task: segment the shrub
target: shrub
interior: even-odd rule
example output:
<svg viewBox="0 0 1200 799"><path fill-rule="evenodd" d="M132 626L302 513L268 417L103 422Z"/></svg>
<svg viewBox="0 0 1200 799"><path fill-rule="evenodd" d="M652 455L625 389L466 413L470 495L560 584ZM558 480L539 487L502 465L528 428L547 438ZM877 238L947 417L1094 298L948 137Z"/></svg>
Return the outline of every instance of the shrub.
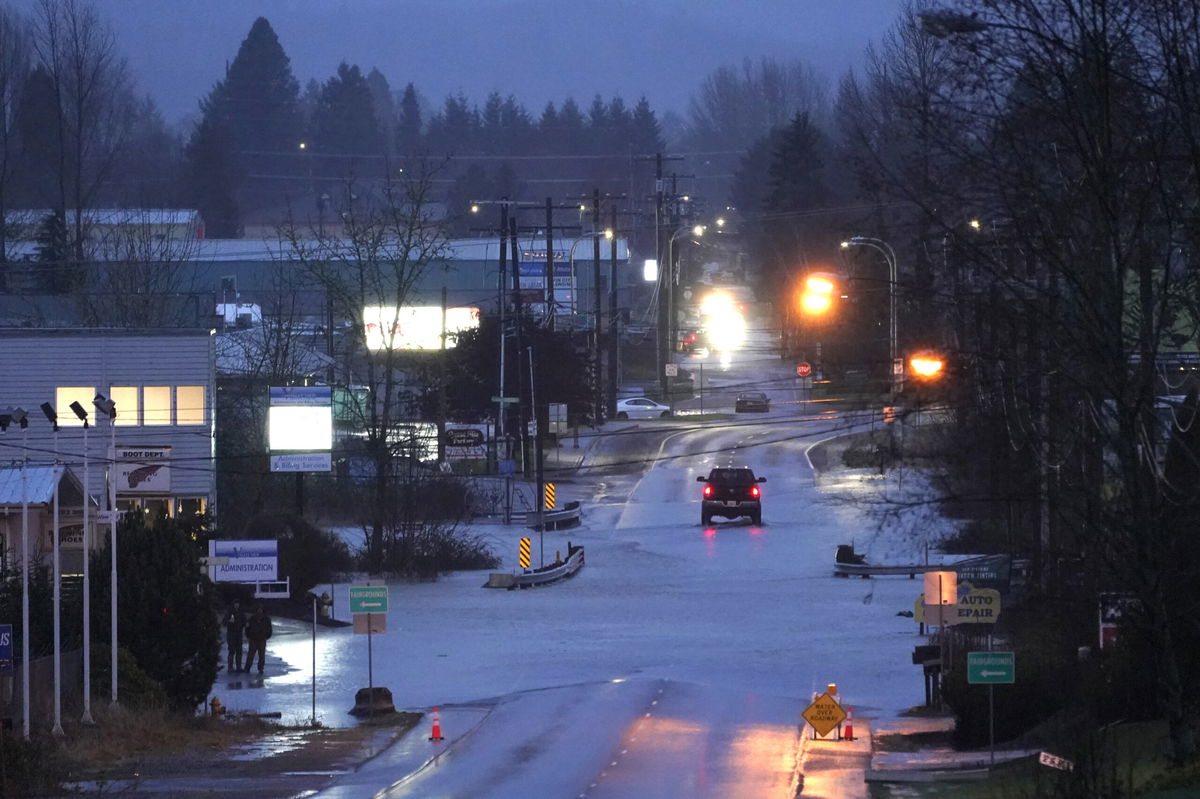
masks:
<svg viewBox="0 0 1200 799"><path fill-rule="evenodd" d="M192 709L204 701L215 679L221 645L213 585L198 569L200 549L195 532L179 521L161 516L149 527L141 514L125 514L118 528L118 571L120 575L118 605L118 630L120 646L128 649L141 669L161 685L172 708ZM92 581L93 630L107 630L110 604L108 579ZM93 571L107 573L111 557L111 539L93 557Z"/></svg>

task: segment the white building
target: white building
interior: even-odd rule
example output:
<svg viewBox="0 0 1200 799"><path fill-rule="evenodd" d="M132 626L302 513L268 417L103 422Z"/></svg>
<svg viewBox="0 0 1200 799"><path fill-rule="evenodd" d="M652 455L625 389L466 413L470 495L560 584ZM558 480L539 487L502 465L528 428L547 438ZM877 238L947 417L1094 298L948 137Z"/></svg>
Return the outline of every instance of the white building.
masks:
<svg viewBox="0 0 1200 799"><path fill-rule="evenodd" d="M85 485L93 511L108 507L108 487L115 481L118 510L183 515L208 511L214 497L214 428L215 356L212 330L118 330L94 329L0 329L0 419L7 428L0 436L0 485L8 486L0 510L0 533L6 558L20 557L21 507L16 502L21 470L26 469L26 491L36 474L36 541L46 541L51 520L42 501L48 493L42 483L52 480L34 468L59 464L67 468L65 476ZM81 494L60 488L60 524L82 532ZM81 549L83 537L69 533L63 537L64 551ZM97 395L116 403L114 419L94 404ZM24 412L27 426L22 429L17 408ZM47 412L57 416L57 432ZM86 414L86 424L71 406Z"/></svg>

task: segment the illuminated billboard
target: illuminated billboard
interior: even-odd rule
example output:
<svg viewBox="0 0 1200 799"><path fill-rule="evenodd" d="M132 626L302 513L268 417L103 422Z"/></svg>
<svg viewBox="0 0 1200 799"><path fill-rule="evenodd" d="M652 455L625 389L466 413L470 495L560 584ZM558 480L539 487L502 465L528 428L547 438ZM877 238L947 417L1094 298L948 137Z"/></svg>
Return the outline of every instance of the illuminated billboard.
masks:
<svg viewBox="0 0 1200 799"><path fill-rule="evenodd" d="M331 470L332 428L332 390L326 386L270 387L270 405L268 411L268 448L271 453L271 471L327 471Z"/></svg>
<svg viewBox="0 0 1200 799"><path fill-rule="evenodd" d="M369 350L399 349L406 350L437 350L442 348L443 309L439 306L417 306L400 308L385 306L366 306L363 311L366 345ZM456 334L479 327L479 309L474 307L451 307L445 309L445 320L446 348L454 348Z"/></svg>

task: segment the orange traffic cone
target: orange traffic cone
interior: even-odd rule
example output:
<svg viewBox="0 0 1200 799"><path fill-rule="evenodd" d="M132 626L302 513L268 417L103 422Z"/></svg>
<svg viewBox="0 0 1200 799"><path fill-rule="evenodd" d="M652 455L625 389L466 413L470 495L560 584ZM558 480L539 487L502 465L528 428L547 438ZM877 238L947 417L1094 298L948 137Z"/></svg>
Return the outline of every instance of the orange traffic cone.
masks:
<svg viewBox="0 0 1200 799"><path fill-rule="evenodd" d="M852 713L852 708L847 706L847 716L844 723L844 739L849 740L854 740Z"/></svg>
<svg viewBox="0 0 1200 799"><path fill-rule="evenodd" d="M439 710L436 706L433 710L433 718L431 735L429 738L430 741L440 741L444 740L442 735L440 721Z"/></svg>

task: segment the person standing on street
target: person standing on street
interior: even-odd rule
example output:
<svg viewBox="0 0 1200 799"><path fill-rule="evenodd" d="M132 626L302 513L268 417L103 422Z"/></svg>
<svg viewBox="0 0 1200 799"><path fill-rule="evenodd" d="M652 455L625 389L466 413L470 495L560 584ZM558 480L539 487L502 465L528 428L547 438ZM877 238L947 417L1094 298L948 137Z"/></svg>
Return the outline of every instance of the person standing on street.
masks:
<svg viewBox="0 0 1200 799"><path fill-rule="evenodd" d="M246 614L241 610L239 602L235 600L224 618L223 623L226 629L227 649L227 673L240 672L242 668L242 650L243 634L246 624Z"/></svg>
<svg viewBox="0 0 1200 799"><path fill-rule="evenodd" d="M244 671L249 673L256 653L258 657L257 670L259 674L263 674L264 668L265 651L266 641L272 636L272 624L269 616L265 614L262 605L257 605L246 626L246 634L248 645Z"/></svg>

